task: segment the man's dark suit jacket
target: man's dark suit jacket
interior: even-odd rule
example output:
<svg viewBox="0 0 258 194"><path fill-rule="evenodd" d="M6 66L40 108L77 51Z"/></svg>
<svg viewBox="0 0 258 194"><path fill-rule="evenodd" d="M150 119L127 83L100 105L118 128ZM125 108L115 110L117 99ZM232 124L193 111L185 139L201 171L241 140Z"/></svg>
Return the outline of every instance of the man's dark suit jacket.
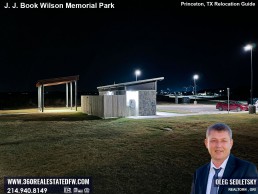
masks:
<svg viewBox="0 0 258 194"><path fill-rule="evenodd" d="M234 178L238 179L245 178L258 178L258 176L257 169L255 165L247 161L239 159L240 158L235 157L231 154L229 157L224 173L222 178L234 179ZM192 186L191 194L206 194L206 190L208 179L210 167L210 161L209 163L201 167L195 171L193 179ZM233 194L244 193L246 192L228 191L229 187L221 186L219 188L218 194ZM252 194L256 194L258 193L258 188L256 188L257 191L249 192L248 193Z"/></svg>

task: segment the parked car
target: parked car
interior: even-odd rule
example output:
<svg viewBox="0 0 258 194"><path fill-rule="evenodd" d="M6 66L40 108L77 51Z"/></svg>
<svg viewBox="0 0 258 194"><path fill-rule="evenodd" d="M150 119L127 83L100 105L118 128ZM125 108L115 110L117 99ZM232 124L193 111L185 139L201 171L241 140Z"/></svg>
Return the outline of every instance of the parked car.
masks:
<svg viewBox="0 0 258 194"><path fill-rule="evenodd" d="M244 111L248 111L248 104L245 104L238 101L229 101L229 110ZM218 102L216 105L216 109L219 109L220 111L224 110L228 110L228 101L223 101L225 102Z"/></svg>

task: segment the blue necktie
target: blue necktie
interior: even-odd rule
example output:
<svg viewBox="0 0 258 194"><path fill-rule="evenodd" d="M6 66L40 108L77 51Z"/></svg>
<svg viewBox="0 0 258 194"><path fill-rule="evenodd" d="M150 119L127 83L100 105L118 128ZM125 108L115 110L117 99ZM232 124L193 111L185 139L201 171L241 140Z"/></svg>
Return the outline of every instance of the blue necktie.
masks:
<svg viewBox="0 0 258 194"><path fill-rule="evenodd" d="M217 168L213 168L215 171L215 173L213 177L211 187L210 194L217 194L218 190L218 186L215 185L215 180L218 179L218 175L220 171L222 168L216 169Z"/></svg>

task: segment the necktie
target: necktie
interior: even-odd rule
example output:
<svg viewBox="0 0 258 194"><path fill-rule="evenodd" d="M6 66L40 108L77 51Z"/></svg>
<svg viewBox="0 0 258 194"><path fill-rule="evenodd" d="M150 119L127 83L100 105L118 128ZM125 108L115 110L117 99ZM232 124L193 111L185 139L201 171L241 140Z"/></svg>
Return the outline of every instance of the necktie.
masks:
<svg viewBox="0 0 258 194"><path fill-rule="evenodd" d="M216 169L217 168L212 168L215 170L215 174L214 174L211 186L210 194L217 194L218 188L219 187L215 185L215 180L218 179L218 175L220 171L222 168Z"/></svg>

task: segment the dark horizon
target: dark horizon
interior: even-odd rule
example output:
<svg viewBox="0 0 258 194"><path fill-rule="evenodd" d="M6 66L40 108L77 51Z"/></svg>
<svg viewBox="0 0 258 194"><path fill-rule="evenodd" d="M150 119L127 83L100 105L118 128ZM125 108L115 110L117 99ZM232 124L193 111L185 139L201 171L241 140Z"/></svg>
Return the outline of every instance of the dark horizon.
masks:
<svg viewBox="0 0 258 194"><path fill-rule="evenodd" d="M158 89L170 89L176 91L184 90L183 88L193 85L193 75L198 73L199 77L197 83L199 90L207 88L213 89L218 88L245 88L250 90L250 51L244 52L243 47L248 43L258 43L258 26L256 21L257 15L256 7L216 7L212 8L182 7L176 2L170 5L157 5L147 4L141 3L117 3L115 9L99 10L59 10L55 9L35 10L28 9L20 10L7 10L2 8L0 13L2 30L0 33L1 43L0 61L1 65L0 92L29 91L37 91L36 84L37 80L74 75L80 75L78 86L79 91L96 91L98 86L127 82L135 80L134 70L141 69L142 75L138 79L146 79L158 77L165 77L164 81L158 82ZM253 49L254 94L256 92L258 71L257 64L257 48Z"/></svg>

